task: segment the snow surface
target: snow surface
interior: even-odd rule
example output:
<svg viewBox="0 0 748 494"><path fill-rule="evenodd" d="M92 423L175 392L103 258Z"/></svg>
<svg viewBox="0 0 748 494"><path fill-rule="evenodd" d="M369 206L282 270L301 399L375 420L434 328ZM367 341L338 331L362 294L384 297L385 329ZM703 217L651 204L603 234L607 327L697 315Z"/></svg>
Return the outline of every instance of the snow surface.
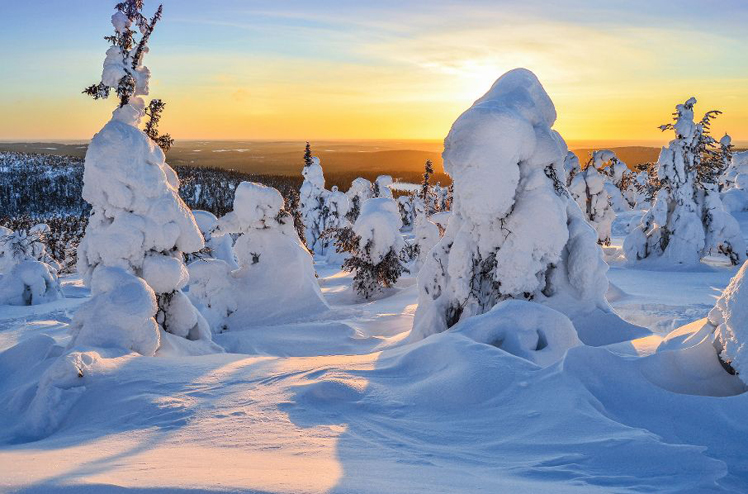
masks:
<svg viewBox="0 0 748 494"><path fill-rule="evenodd" d="M334 312L322 319L215 335L214 340L232 353L193 357L169 356L149 358L103 350L82 352L73 363L85 368L84 386L70 386L66 408L55 408L53 428L30 439L22 411L31 398L29 385L47 371L69 342L70 317L89 296L77 278L62 278L67 298L41 306L0 309L0 465L0 490L34 492L116 492L119 487L137 492L197 490L224 492L424 492L741 492L748 489L747 425L748 397L734 379L708 360L694 370L693 357L705 347L687 352L656 350L662 335L601 348L573 345L558 363L541 366L491 344L502 326L484 325L479 318L414 344L403 345L413 320L417 297L414 277L404 276L394 290L374 302L358 303L350 291L350 278L333 265L317 265L323 292ZM638 311L640 325L661 321L663 306L672 309L671 318L702 319L737 269L714 264L697 271L650 271L617 265L608 272L613 284L623 288L613 307ZM521 328L530 325L519 309L514 317ZM614 235L613 248L620 250L621 235ZM680 330L689 336L697 322ZM558 326L569 325L557 314Z"/></svg>

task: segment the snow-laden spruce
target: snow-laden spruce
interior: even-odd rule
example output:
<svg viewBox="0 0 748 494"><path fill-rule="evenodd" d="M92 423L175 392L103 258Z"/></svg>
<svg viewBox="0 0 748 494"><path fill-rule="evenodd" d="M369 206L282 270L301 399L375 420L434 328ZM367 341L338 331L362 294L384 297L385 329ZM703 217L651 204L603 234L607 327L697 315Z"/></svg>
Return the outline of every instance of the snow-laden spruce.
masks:
<svg viewBox="0 0 748 494"><path fill-rule="evenodd" d="M142 63L142 56L147 50L144 41L134 44L126 42L133 34L132 26L150 34L161 9L149 24L136 8L133 12L118 11L111 19L116 31L113 44L107 53L101 83L88 89L98 91L94 97L105 97L112 88L120 97L120 106L114 111L111 119L93 138L86 152L83 197L92 207L92 216L78 251L78 270L92 290L91 307L101 307L100 299L113 299L111 287L122 280L115 270L104 268L118 268L143 279L157 297L157 309L153 314L161 330L191 341L190 353L220 351L211 341L211 333L207 323L182 291L190 278L182 254L198 252L205 244L192 213L178 195L179 181L173 169L166 164L164 152L154 138L154 104L147 106L141 96L147 95L150 72ZM115 338L93 336L94 332L81 331L77 339L78 343L85 344L103 341L116 345ZM78 322L82 328L96 327L101 331L121 332L117 327L102 325L96 320ZM141 119L147 115L151 118L146 124L149 134L139 129ZM123 330L138 332L145 326L139 323ZM123 347L130 347L129 339L142 339L134 336L120 342ZM118 297L137 296L117 291ZM141 293L137 300L150 300ZM144 303L143 308L151 310L153 306ZM89 314L94 319L97 311L91 310Z"/></svg>
<svg viewBox="0 0 748 494"><path fill-rule="evenodd" d="M343 269L354 272L353 287L356 292L367 299L383 289L391 287L405 270L403 262L405 242L400 232L402 223L397 204L393 199L384 197L370 199L363 203L360 213L352 229L352 235L346 239L339 239L339 244L345 244L343 249L349 252L350 256L343 264Z"/></svg>
<svg viewBox="0 0 748 494"><path fill-rule="evenodd" d="M610 203L615 212L622 212L630 210L633 206L629 199L632 193L631 188L632 187L631 174L626 163L620 160L613 151L607 150L597 150L592 153L587 168L591 166L597 169L605 178L605 187L610 197Z"/></svg>
<svg viewBox="0 0 748 494"><path fill-rule="evenodd" d="M214 331L264 325L273 325L314 316L329 309L316 280L312 256L300 240L293 223L293 218L285 211L283 198L276 189L255 183L241 182L236 190L233 211L220 219L218 231L223 234L238 234L234 249L239 268L235 270L221 260L197 260L189 265L191 280L189 296L209 321Z"/></svg>
<svg viewBox="0 0 748 494"><path fill-rule="evenodd" d="M415 251L415 266L416 270L420 270L431 250L438 242L440 238L440 230L436 223L430 220L425 210L425 206L423 202L419 201L415 205L415 226L413 231L414 235Z"/></svg>
<svg viewBox="0 0 748 494"><path fill-rule="evenodd" d="M724 149L715 152L716 142L708 133L710 119L719 112L709 112L698 123L694 121L695 98L691 98L683 104L676 105L675 124L662 125L663 130L673 129L676 137L667 146L662 148L657 164L656 172L661 184L651 208L643 217L640 225L627 236L624 242L624 251L628 260L635 261L649 258L672 264L695 264L708 255L718 255L726 257L731 263L737 264L746 259L746 246L737 221L723 206L717 184L724 167Z"/></svg>
<svg viewBox="0 0 748 494"><path fill-rule="evenodd" d="M599 244L604 245L610 245L612 224L615 219L615 214L611 201L611 196L606 186L606 179L602 172L591 163L583 170L575 174L569 187L569 191L584 214L586 219L596 230Z"/></svg>
<svg viewBox="0 0 748 494"><path fill-rule="evenodd" d="M48 227L44 225L38 225L27 231L13 231L0 225L0 305L14 305L18 306L43 304L62 298L62 294L57 274L59 266L50 256L41 240L41 236Z"/></svg>
<svg viewBox="0 0 748 494"><path fill-rule="evenodd" d="M621 320L604 299L608 284L605 265L595 231L587 224L581 211L564 186L564 162L568 150L561 136L551 128L556 118L555 106L533 73L524 69L516 69L500 77L490 90L457 119L445 141L444 169L452 177L454 190L452 213L444 236L431 251L418 275L419 299L411 340L443 331L460 321L487 312L504 299L524 299L544 304L565 314L572 320L581 340L588 344L603 344L627 339L647 332Z"/></svg>
<svg viewBox="0 0 748 494"><path fill-rule="evenodd" d="M327 201L330 191L325 189L325 180L319 157L312 157L302 170L302 174L304 178L300 191L300 205L302 218L305 226L305 237L309 250L316 254L325 254L328 244L322 235L327 228Z"/></svg>

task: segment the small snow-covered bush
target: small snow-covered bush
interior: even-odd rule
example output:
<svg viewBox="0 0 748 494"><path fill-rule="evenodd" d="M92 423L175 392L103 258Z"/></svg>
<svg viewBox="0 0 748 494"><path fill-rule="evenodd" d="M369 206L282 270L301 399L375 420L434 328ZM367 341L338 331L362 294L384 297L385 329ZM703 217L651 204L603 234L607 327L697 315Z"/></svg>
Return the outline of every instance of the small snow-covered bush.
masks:
<svg viewBox="0 0 748 494"><path fill-rule="evenodd" d="M384 288L391 287L405 270L403 262L405 243L400 232L402 224L396 201L389 198L372 198L363 203L359 216L352 228L339 231L336 245L340 251L350 252L350 257L346 259L342 266L344 270L354 272L353 288L359 294L367 299Z"/></svg>
<svg viewBox="0 0 748 494"><path fill-rule="evenodd" d="M553 309L522 300L507 300L498 304L485 314L469 318L452 327L449 331L462 334L478 342L495 346L512 354L530 361L542 367L548 366L562 359L569 348L581 345L573 324L567 316Z"/></svg>
<svg viewBox="0 0 748 494"><path fill-rule="evenodd" d="M433 247L437 244L441 237L439 226L428 218L422 204L418 203L416 207L415 225L414 232L414 239L416 264L416 269L420 269L423 265L427 256Z"/></svg>
<svg viewBox="0 0 748 494"><path fill-rule="evenodd" d="M709 135L710 119L720 112L708 112L697 124L694 120L695 97L676 107L675 123L662 126L663 130L673 129L676 136L667 147L662 148L657 164L656 173L661 186L650 209L643 217L640 225L627 236L624 242L624 249L627 259L634 261L650 258L659 259L672 264L694 264L707 255L724 255L735 265L746 258L746 246L737 222L723 207L717 184L724 167L724 154L729 151L729 144L723 139L721 151L716 150L717 141Z"/></svg>
<svg viewBox="0 0 748 494"><path fill-rule="evenodd" d="M297 235L292 218L284 209L284 200L276 189L251 182L241 182L236 190L233 211L220 219L219 232L238 234L234 248L239 268L233 271L225 262L217 260L197 260L190 265L191 286L188 294L209 320L214 331L258 325L271 325L320 313L328 309L316 279L312 257Z"/></svg>
<svg viewBox="0 0 748 494"><path fill-rule="evenodd" d="M611 204L611 197L605 185L604 175L594 166L589 165L583 170L575 174L569 186L569 190L587 219L596 231L598 236L598 243L602 245L609 245L611 233L612 224L616 217Z"/></svg>
<svg viewBox="0 0 748 494"><path fill-rule="evenodd" d="M587 224L579 207L570 196L564 184L564 163L568 150L561 136L551 128L556 118L555 106L533 73L517 68L500 77L490 90L457 119L445 141L444 162L446 171L453 179L453 199L452 212L444 235L427 257L418 275L419 301L410 338L418 339L443 331L472 316L485 313L505 299L517 299L538 302L560 311L572 320L581 339L589 344L603 344L626 339L646 331L622 321L604 300L608 284L605 265L595 231Z"/></svg>
<svg viewBox="0 0 748 494"><path fill-rule="evenodd" d="M62 298L59 281L55 270L45 263L33 260L24 260L14 266L0 278L0 305L14 305L18 306L43 304Z"/></svg>
<svg viewBox="0 0 748 494"><path fill-rule="evenodd" d="M190 262L196 258L210 258L219 259L225 262L233 269L238 268L233 251L233 240L231 235L217 233L219 222L215 215L207 211L195 210L193 215L205 241L205 246L204 251L188 258Z"/></svg>
<svg viewBox="0 0 748 494"><path fill-rule="evenodd" d="M36 305L53 301L63 297L57 275L59 264L50 257L42 241L43 234L49 228L45 225L38 225L27 231L13 231L0 226L0 305Z"/></svg>

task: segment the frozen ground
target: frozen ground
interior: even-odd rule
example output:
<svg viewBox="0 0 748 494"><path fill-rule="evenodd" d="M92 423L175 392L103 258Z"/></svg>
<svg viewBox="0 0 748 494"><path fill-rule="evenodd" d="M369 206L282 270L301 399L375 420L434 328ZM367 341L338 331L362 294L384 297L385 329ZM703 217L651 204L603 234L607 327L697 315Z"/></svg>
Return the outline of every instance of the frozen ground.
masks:
<svg viewBox="0 0 748 494"><path fill-rule="evenodd" d="M216 342L235 353L198 357L142 357L108 354L93 359L82 393L69 410L49 410L60 421L51 434L30 437L23 417L14 412L24 387L52 363L43 357L54 339L64 343L69 318L88 293L74 277L64 281L67 299L42 306L0 309L0 352L0 365L0 492L173 492L192 491L381 493L386 492L748 492L748 395L716 397L700 396L705 387L735 394L735 383L720 369L696 375L687 362L652 353L660 335L607 348L576 347L561 362L545 369L456 333L436 335L412 345L401 344L412 324L418 290L410 276L376 301L361 304L350 291L350 278L333 267L318 266L323 293L333 310L292 324L232 331L216 337ZM612 304L626 318L662 334L679 325L703 318L736 269L708 263L698 271L667 272L628 267L609 249ZM614 246L620 246L625 216L614 224ZM743 231L748 233L748 216L740 216Z"/></svg>

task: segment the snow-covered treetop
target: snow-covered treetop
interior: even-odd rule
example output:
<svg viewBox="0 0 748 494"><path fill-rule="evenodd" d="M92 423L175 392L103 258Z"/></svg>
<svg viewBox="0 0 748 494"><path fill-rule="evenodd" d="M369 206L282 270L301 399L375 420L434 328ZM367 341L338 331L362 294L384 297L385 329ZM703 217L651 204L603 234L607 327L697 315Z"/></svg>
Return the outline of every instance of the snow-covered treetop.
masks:
<svg viewBox="0 0 748 494"><path fill-rule="evenodd" d="M302 175L303 175L305 184L309 184L315 188L324 189L325 183L324 175L319 158L315 156L316 157L312 157L312 164L305 166L302 170Z"/></svg>
<svg viewBox="0 0 748 494"><path fill-rule="evenodd" d="M371 262L377 264L382 261L392 248L398 251L405 245L400 232L402 222L397 203L391 198L374 198L366 201L362 205L360 214L353 227L354 233L360 238L359 245L363 252L369 245Z"/></svg>
<svg viewBox="0 0 748 494"><path fill-rule="evenodd" d="M105 38L113 45L107 50L100 82L85 89L83 92L97 99L109 97L111 89L115 90L120 100L120 107L127 105L132 97L149 94L150 70L142 64L144 55L148 52L147 42L157 23L161 18L163 9L161 5L150 20L141 13L143 6L143 0L126 0L116 5L117 12L112 16L111 21L114 28L114 35ZM140 39L136 40L136 34L135 27L140 33Z"/></svg>
<svg viewBox="0 0 748 494"><path fill-rule="evenodd" d="M529 168L545 167L558 161L557 177L563 177L562 163L567 151L565 144L559 135L550 128L556 119L556 112L553 103L534 74L526 69L515 69L505 74L496 81L490 90L457 119L445 141L444 162L445 171L454 178L455 209L460 209L464 216L476 223L489 223L507 215L515 203L515 195L520 179L520 163Z"/></svg>

